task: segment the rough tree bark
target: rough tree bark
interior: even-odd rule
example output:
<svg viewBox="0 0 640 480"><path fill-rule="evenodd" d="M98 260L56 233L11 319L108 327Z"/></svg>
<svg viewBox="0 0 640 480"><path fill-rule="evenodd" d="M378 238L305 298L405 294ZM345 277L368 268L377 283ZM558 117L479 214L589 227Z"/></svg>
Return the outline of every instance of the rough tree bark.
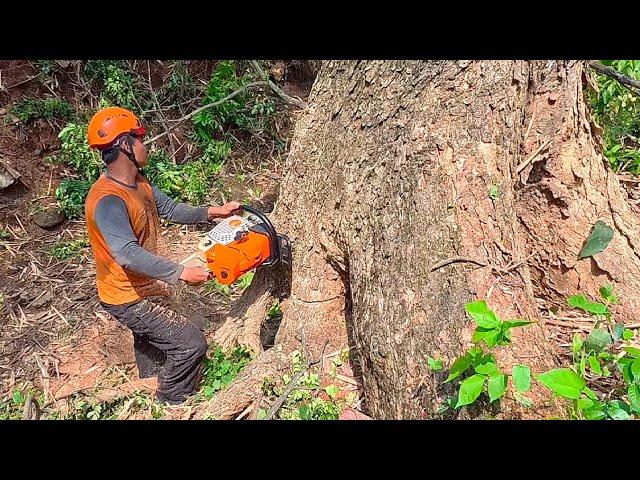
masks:
<svg viewBox="0 0 640 480"><path fill-rule="evenodd" d="M584 62L466 61L331 61L322 65L303 116L298 121L274 219L278 229L292 237L294 263L288 300L283 302L284 317L275 342L284 350L299 349L304 339L310 357L317 358L326 339L333 350L349 345L363 382L368 413L375 418L427 418L433 415L442 392L426 366L426 355L442 357L448 364L469 345L473 325L464 312L464 303L483 298L504 318L540 319L536 296L553 305L563 305L567 295L579 292L594 294L605 281L613 284L624 299L616 318L626 321L635 318L640 306L632 294L640 287L639 235L640 225L617 180L604 159L583 99ZM527 363L536 372L554 367L542 322L514 331L513 347L499 350L498 361L507 370L515 363ZM591 259L577 260L578 253L594 222L600 218L616 230L611 246ZM508 417L548 416L558 411L547 391L532 391L538 409L528 413L506 398L502 409ZM248 294L264 303L273 280L263 277ZM244 318L244 327L255 331L265 311ZM482 263L454 262L431 271L435 264L460 255Z"/></svg>

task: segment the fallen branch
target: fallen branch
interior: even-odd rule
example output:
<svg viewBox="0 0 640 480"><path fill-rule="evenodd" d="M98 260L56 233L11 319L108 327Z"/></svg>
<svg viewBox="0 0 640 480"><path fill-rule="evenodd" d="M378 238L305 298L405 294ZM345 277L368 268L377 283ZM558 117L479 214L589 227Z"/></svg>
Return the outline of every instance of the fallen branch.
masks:
<svg viewBox="0 0 640 480"><path fill-rule="evenodd" d="M244 90L258 86L268 86L268 82L260 81L248 84L242 87L220 100L203 106L184 116L179 119L164 132L143 142L146 146L157 140L167 135L179 125L189 119L201 112L219 105L231 99L244 91Z"/></svg>
<svg viewBox="0 0 640 480"><path fill-rule="evenodd" d="M486 263L467 257L460 256L456 256L448 259L443 260L432 267L430 271L432 272L436 270L452 263L461 262L473 263L478 265L482 267L486 267L487 265Z"/></svg>
<svg viewBox="0 0 640 480"><path fill-rule="evenodd" d="M602 74L606 75L616 80L620 83L626 86L636 89L640 90L640 81L634 79L623 74L619 72L613 68L605 65L597 61L592 61L588 63L591 68ZM639 92L633 89L634 93L639 94Z"/></svg>
<svg viewBox="0 0 640 480"><path fill-rule="evenodd" d="M29 77L26 79L11 85L4 87L5 86L0 86L0 91L5 91L31 81L39 77L39 74L34 76Z"/></svg>
<svg viewBox="0 0 640 480"><path fill-rule="evenodd" d="M295 374L291 380L287 387L270 409L265 418L265 420L271 420L273 417L282 406L290 394L296 386L299 379L306 371L314 365L320 363L322 360L324 355L324 351L329 341L326 341L323 348L321 356L316 360L308 362L305 368ZM303 340L304 340L304 335L302 336Z"/></svg>
<svg viewBox="0 0 640 480"><path fill-rule="evenodd" d="M299 99L289 96L272 81L268 79L268 76L256 60L251 60L251 64L254 69L258 74L259 76L267 81L270 88L286 103L296 106L301 109L305 109L308 105L306 103Z"/></svg>
<svg viewBox="0 0 640 480"><path fill-rule="evenodd" d="M292 392L301 376L306 372L307 368L305 368L295 374L287 387L270 409L265 418L265 420L271 420L273 417L282 406L288 397L291 392Z"/></svg>

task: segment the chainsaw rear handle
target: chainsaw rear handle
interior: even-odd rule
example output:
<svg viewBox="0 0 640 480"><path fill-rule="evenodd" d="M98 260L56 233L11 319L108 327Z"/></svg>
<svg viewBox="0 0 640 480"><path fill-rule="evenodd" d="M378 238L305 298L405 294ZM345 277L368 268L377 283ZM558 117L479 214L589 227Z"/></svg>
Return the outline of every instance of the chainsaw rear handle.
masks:
<svg viewBox="0 0 640 480"><path fill-rule="evenodd" d="M280 258L280 251L278 235L270 220L260 211L247 205L242 205L243 210L257 217L262 221L264 226L267 231L269 237L271 254L269 260L261 264L264 266L269 266L277 263Z"/></svg>

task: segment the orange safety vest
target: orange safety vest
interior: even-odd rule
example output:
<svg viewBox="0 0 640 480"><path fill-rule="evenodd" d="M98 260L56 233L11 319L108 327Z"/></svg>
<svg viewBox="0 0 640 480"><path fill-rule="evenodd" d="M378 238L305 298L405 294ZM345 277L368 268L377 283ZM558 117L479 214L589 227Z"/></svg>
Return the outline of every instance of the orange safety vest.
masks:
<svg viewBox="0 0 640 480"><path fill-rule="evenodd" d="M127 209L132 229L141 246L150 252L156 254L159 225L159 218L151 186L143 176L137 175L137 188L133 189L120 184L102 175L93 185L85 201L85 214L87 223L88 237L96 263L96 279L99 298L104 303L118 305L139 300L146 297L159 295L168 296L169 289L160 281L124 268L116 262L94 219L95 208L101 198L109 195L113 195L123 199Z"/></svg>

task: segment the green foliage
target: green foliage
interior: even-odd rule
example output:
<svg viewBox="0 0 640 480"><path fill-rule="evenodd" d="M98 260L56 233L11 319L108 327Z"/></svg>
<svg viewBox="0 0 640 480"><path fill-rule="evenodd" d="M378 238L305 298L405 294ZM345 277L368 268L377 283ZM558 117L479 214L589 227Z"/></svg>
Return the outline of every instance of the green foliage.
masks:
<svg viewBox="0 0 640 480"><path fill-rule="evenodd" d="M70 258L78 254L82 250L89 246L88 240L86 238L82 238L68 242L59 242L53 245L53 246L49 252L50 255L55 258L61 260L65 260Z"/></svg>
<svg viewBox="0 0 640 480"><path fill-rule="evenodd" d="M254 277L255 273L254 271L250 271L239 277L235 283L235 284L241 292L242 291L249 287Z"/></svg>
<svg viewBox="0 0 640 480"><path fill-rule="evenodd" d="M59 155L49 157L48 160L53 163L62 163L74 168L78 174L80 178L66 178L62 180L55 193L58 204L67 218L78 218L84 211L84 201L93 183L100 175L103 165L100 156L94 151L90 150L87 140L87 124L68 123L61 131L58 136L61 140L61 151Z"/></svg>
<svg viewBox="0 0 640 480"><path fill-rule="evenodd" d="M485 301L477 301L466 304L465 309L477 324L477 328L474 332L472 340L477 343L483 340L490 349L497 345L506 345L511 343L511 337L510 330L515 327L527 325L533 322L517 320L515 321L501 321L494 312L489 309Z"/></svg>
<svg viewBox="0 0 640 480"><path fill-rule="evenodd" d="M329 385L323 389L320 388L320 379L317 373L306 372L298 378L295 386L291 391L284 404L276 414L275 419L296 420L334 420L339 418L345 399L339 399L340 389L335 385ZM305 368L305 360L298 350L291 353L291 373L283 374L281 386L277 386L276 382L267 378L263 383L263 393L269 397L279 397L293 380L293 376ZM267 411L258 412L258 419L265 419ZM322 392L327 395L328 399L319 397Z"/></svg>
<svg viewBox="0 0 640 480"><path fill-rule="evenodd" d="M268 309L267 315L269 318L273 318L277 316L281 316L283 313L280 307L279 302L277 299L272 306Z"/></svg>
<svg viewBox="0 0 640 480"><path fill-rule="evenodd" d="M640 349L625 343L635 335L622 325L614 325L615 338L604 328L594 328L585 339L579 334L574 335L571 347L575 363L570 367L557 368L533 376L538 383L557 395L570 400L574 418L595 419L629 419L640 413ZM474 335L475 345L454 361L444 383L459 380L458 395L439 408L441 414L449 408L458 408L476 403L484 391L487 395L490 403L506 395L509 387L508 376L500 370L493 354L484 350L482 342L490 349L507 344L506 339L486 341L488 331L499 332L502 324L523 325L531 322L502 322L483 300L466 304L465 308L477 325ZM513 398L522 405L528 408L533 406L533 402L524 394L531 389L532 374L529 366L521 364L512 366L511 378ZM582 294L567 299L569 304L600 316L607 310L605 305L588 301ZM592 388L597 388L598 378L612 377L620 387L599 396ZM617 301L611 286L605 286L599 291L608 304Z"/></svg>
<svg viewBox="0 0 640 480"><path fill-rule="evenodd" d="M177 200L188 202L192 204L201 204L208 194L212 177L220 172L221 167L231 150L231 146L228 142L213 140L207 144L202 156L198 159L182 165L177 165L173 163L167 153L161 149L157 150L149 155L149 162L144 171L147 178L166 194Z"/></svg>
<svg viewBox="0 0 640 480"><path fill-rule="evenodd" d="M202 387L202 392L205 398L210 398L217 392L228 386L242 369L252 358L250 350L239 347L226 354L220 347L216 347L212 355L204 360L204 373Z"/></svg>
<svg viewBox="0 0 640 480"><path fill-rule="evenodd" d="M55 97L42 99L40 98L23 98L13 104L10 110L12 114L17 116L21 122L26 123L39 118L48 119L54 119L69 120L74 118L76 113L74 108L67 100Z"/></svg>
<svg viewBox="0 0 640 480"><path fill-rule="evenodd" d="M608 309L604 304L597 302L591 302L582 294L578 295L574 295L567 298L567 303L574 308L578 308L592 314L600 314L602 315L610 313Z"/></svg>
<svg viewBox="0 0 640 480"><path fill-rule="evenodd" d="M159 419L164 416L163 406L155 402L149 395L140 392L136 392L130 395L118 398L114 400L94 403L83 397L73 399L70 410L63 419L88 420L111 420L118 419L121 415L138 411L146 410L150 413L152 418ZM56 414L55 418L60 418Z"/></svg>
<svg viewBox="0 0 640 480"><path fill-rule="evenodd" d="M443 367L443 363L441 359L435 359L429 356L427 359L429 369L435 372L441 371Z"/></svg>
<svg viewBox="0 0 640 480"><path fill-rule="evenodd" d="M608 303L612 304L616 304L618 303L618 299L616 295L614 294L613 287L610 285L604 285L600 288L599 292L602 298Z"/></svg>
<svg viewBox="0 0 640 480"><path fill-rule="evenodd" d="M66 178L62 180L60 184L55 191L55 195L62 212L69 219L80 217L84 210L84 201L92 185L91 181Z"/></svg>
<svg viewBox="0 0 640 480"><path fill-rule="evenodd" d="M97 83L102 87L102 93L100 99L100 107L117 106L129 109L137 113L137 107L135 102L134 83L132 76L125 62L119 61L90 60L85 63L84 72L90 83L94 84Z"/></svg>
<svg viewBox="0 0 640 480"><path fill-rule="evenodd" d="M213 139L214 132L223 132L225 126L233 126L255 134L259 134L269 130L276 112L275 104L272 99L254 91L247 89L230 99L217 106L204 110L193 117L193 122L198 142L204 146ZM249 73L238 77L236 63L232 61L220 61L213 72L206 91L203 105L208 105L218 102L254 80Z"/></svg>
<svg viewBox="0 0 640 480"><path fill-rule="evenodd" d="M509 345L511 341L510 330L515 327L528 325L533 322L520 320L512 321L502 321L494 311L489 308L484 300L467 303L464 308L477 325L472 338L476 345L465 352L465 354L455 360L444 383L450 382L462 376L457 399L452 408L457 408L474 403L486 388L491 403L506 395L508 387L508 376L502 372L496 363L494 355L484 350L480 343L485 343L490 350L498 346ZM514 367L512 379L523 403L528 399L521 394L528 389L528 368L524 366Z"/></svg>
<svg viewBox="0 0 640 480"><path fill-rule="evenodd" d="M57 66L54 60L39 60L34 62L34 66L37 71L40 78L47 77L51 75L57 70Z"/></svg>
<svg viewBox="0 0 640 480"><path fill-rule="evenodd" d="M620 324L609 325L613 332L613 336L606 328L594 328L585 339L578 332L574 335L571 347L575 363L569 368L555 369L537 376L537 380L556 394L572 400L572 414L573 418L595 420L608 419L619 420L632 418L639 413L638 397L640 381L640 350L626 343L634 337L633 332ZM600 290L601 296L610 304L618 301L610 286L603 286ZM606 386L606 390L598 395L597 390L602 378L610 378L609 382L613 381L616 387L612 389L610 385ZM599 315L603 306L594 308L583 308L585 311Z"/></svg>
<svg viewBox="0 0 640 480"><path fill-rule="evenodd" d="M597 353L602 351L607 346L612 344L613 342L612 336L606 330L598 329L593 329L589 334L584 344L584 347Z"/></svg>
<svg viewBox="0 0 640 480"><path fill-rule="evenodd" d="M22 418L22 408L24 400L24 395L18 388L12 392L10 397L2 399L0 402L0 420L18 420Z"/></svg>
<svg viewBox="0 0 640 480"><path fill-rule="evenodd" d="M586 381L569 368L560 368L559 369L555 369L536 376L536 379L548 388L558 395L573 399L578 399L582 391L586 385Z"/></svg>
<svg viewBox="0 0 640 480"><path fill-rule="evenodd" d="M81 124L69 123L62 129L58 135L61 141L61 152L59 156L55 157L50 157L52 161L61 162L74 167L78 173L85 179L93 182L98 178L102 169L103 165L100 155L95 151L90 149L87 140L87 124Z"/></svg>
<svg viewBox="0 0 640 480"><path fill-rule="evenodd" d="M226 296L230 296L232 292L230 286L220 283L215 277L204 284L204 292L208 295L214 293L214 292L218 294Z"/></svg>
<svg viewBox="0 0 640 480"><path fill-rule="evenodd" d="M160 89L158 96L163 102L173 104L190 99L196 95L197 91L197 86L187 69L184 61L176 61L171 64L171 73L166 83Z"/></svg>
<svg viewBox="0 0 640 480"><path fill-rule="evenodd" d="M204 292L207 294L217 293L226 296L231 296L232 293L236 292L240 293L246 289L251 283L255 274L255 271L250 271L239 277L232 285L226 285L221 283L215 278L214 278L204 283Z"/></svg>
<svg viewBox="0 0 640 480"><path fill-rule="evenodd" d="M517 392L523 393L527 392L530 388L531 376L530 368L525 365L514 365L512 369L512 377L515 388Z"/></svg>
<svg viewBox="0 0 640 480"><path fill-rule="evenodd" d="M598 92L588 92L595 119L603 127L604 153L615 170L627 170L636 174L640 172L640 147L635 139L640 138L640 102L637 95L614 79L607 76L598 74L597 78ZM640 60L604 60L603 63L632 78L640 79Z"/></svg>
<svg viewBox="0 0 640 480"><path fill-rule="evenodd" d="M197 138L203 143L213 140L213 132L221 131L226 123L237 124L242 116L240 112L244 109L250 92L246 90L217 106L204 110L193 117L193 122ZM220 61L213 72L207 88L205 97L202 105L207 105L218 102L243 86L251 82L251 78L247 75L240 77L236 74L236 67L234 61Z"/></svg>

